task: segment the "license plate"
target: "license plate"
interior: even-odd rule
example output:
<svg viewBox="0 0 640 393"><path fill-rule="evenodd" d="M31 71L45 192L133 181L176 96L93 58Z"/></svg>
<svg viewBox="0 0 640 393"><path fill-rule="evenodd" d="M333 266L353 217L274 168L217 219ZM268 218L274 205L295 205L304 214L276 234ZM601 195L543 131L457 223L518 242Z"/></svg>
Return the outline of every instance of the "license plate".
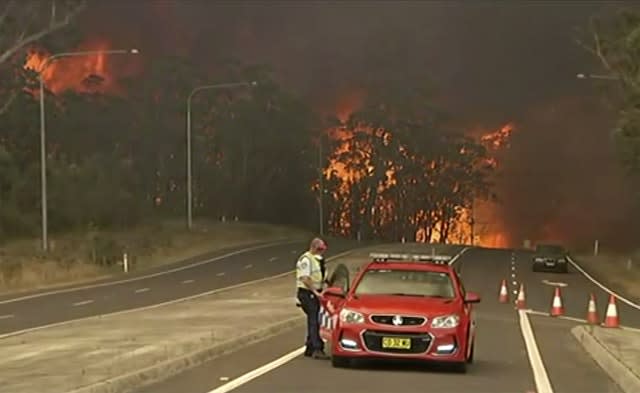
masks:
<svg viewBox="0 0 640 393"><path fill-rule="evenodd" d="M382 348L389 349L411 349L411 339L406 338L388 337L382 337Z"/></svg>
<svg viewBox="0 0 640 393"><path fill-rule="evenodd" d="M546 266L554 266L555 264L555 262L546 262Z"/></svg>

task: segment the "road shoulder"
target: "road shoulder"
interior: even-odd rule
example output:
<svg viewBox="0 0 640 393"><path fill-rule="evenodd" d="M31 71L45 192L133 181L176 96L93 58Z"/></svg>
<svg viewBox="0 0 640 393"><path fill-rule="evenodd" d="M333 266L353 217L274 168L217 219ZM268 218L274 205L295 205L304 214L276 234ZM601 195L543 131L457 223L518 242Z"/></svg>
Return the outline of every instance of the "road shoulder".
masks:
<svg viewBox="0 0 640 393"><path fill-rule="evenodd" d="M606 393L622 393L615 381L611 379L605 371L597 364L574 338L572 331L578 324L572 321L537 315L529 315L537 344L554 392Z"/></svg>

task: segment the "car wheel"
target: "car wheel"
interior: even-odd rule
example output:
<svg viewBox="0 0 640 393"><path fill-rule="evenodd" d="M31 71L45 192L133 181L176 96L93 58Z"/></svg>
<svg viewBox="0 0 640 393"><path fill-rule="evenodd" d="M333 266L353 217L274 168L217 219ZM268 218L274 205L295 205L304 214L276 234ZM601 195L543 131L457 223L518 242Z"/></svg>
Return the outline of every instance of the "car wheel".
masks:
<svg viewBox="0 0 640 393"><path fill-rule="evenodd" d="M453 368L455 372L463 374L467 372L467 362L465 361L463 362L458 362L453 365Z"/></svg>
<svg viewBox="0 0 640 393"><path fill-rule="evenodd" d="M332 355L331 360L332 366L336 368L346 368L350 366L350 359L346 357Z"/></svg>
<svg viewBox="0 0 640 393"><path fill-rule="evenodd" d="M474 353L475 343L472 343L472 344L469 356L467 360L467 363L472 364L474 360Z"/></svg>
<svg viewBox="0 0 640 393"><path fill-rule="evenodd" d="M561 272L567 274L565 273L569 273L568 268L569 267L565 265L561 270Z"/></svg>

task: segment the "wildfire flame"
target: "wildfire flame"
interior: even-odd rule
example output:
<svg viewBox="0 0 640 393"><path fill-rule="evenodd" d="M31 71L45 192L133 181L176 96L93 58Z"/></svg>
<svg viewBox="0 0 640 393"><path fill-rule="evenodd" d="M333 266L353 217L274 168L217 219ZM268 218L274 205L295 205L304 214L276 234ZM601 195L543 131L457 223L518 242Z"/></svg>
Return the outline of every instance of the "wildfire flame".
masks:
<svg viewBox="0 0 640 393"><path fill-rule="evenodd" d="M337 144L324 173L326 180L338 182L333 190L333 200L352 205L350 194L356 184L374 173L373 156L374 152L372 146L355 135L378 133L386 138L392 138L392 133L385 130L373 130L359 125L349 130L345 124L350 115L359 109L363 102L363 93L357 92L342 98L336 107L336 116L342 121L342 125L327 130L328 134ZM496 220L495 206L487 203L474 203L474 210L460 207L457 209L458 217L451 227L446 229L448 233L447 241L451 243L470 243L473 239L474 244L486 247L506 247L507 238L502 230L494 225L488 225L482 222L478 226L477 217L484 217L489 220ZM509 139L516 126L509 122L495 131L480 133L476 139L491 151L498 152L509 147ZM445 223L439 222L430 234L425 228L418 229L414 239L405 239L409 241L425 242L430 241L435 242L444 241ZM378 224L382 225L393 220L395 207L391 201L379 201L372 209L377 209ZM339 216L333 218L335 224L343 234L349 233L351 226L351 206L341 210ZM396 169L388 166L385 170L385 177L379 182L377 192L381 194L396 184ZM485 163L493 168L498 167L498 159L492 155ZM438 162L425 163L425 171L436 170ZM345 163L344 155L348 155L348 159ZM418 212L418 216L426 212ZM465 154L464 150L459 154Z"/></svg>
<svg viewBox="0 0 640 393"><path fill-rule="evenodd" d="M110 42L103 39L92 39L79 46L76 51L94 51L100 53L93 55L88 55L61 57L45 63L51 54L43 48L31 48L28 52L24 67L42 75L44 83L48 90L56 94L71 90L78 92L94 92L114 94L121 94L122 90L115 76L117 72L119 77L135 75L138 71L138 63L132 60L126 60L127 67L119 67L115 70L113 56L108 56L103 52L112 49Z"/></svg>
<svg viewBox="0 0 640 393"><path fill-rule="evenodd" d="M513 123L508 123L502 127L498 130L485 134L480 137L480 141L491 150L498 150L509 147L509 143L512 132L516 129Z"/></svg>

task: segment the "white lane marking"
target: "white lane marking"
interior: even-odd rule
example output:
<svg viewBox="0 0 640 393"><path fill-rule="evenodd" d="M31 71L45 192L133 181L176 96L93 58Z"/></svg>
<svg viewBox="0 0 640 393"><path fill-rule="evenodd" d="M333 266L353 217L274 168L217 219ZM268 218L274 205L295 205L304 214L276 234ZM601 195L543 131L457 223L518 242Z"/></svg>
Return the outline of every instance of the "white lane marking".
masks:
<svg viewBox="0 0 640 393"><path fill-rule="evenodd" d="M251 371L242 375L235 379L219 387L206 393L227 393L275 369L282 366L303 354L306 347L301 347L289 353L288 353L273 361Z"/></svg>
<svg viewBox="0 0 640 393"><path fill-rule="evenodd" d="M189 279L187 280L185 280L181 282L183 284L187 284L192 283L196 280Z"/></svg>
<svg viewBox="0 0 640 393"><path fill-rule="evenodd" d="M0 320L5 319L15 318L13 314L8 314L6 315L0 315Z"/></svg>
<svg viewBox="0 0 640 393"><path fill-rule="evenodd" d="M214 289L209 291L189 296L147 306L108 313L68 320L21 330L0 334L0 339L6 338L54 327L67 325L73 323L86 320L94 320L103 318L107 316L122 315L130 313L158 308L207 296L264 282L288 276L295 273L295 269L279 274L245 282L221 288ZM360 249L360 248L343 252L326 259L330 262L336 259L341 258L354 252Z"/></svg>
<svg viewBox="0 0 640 393"><path fill-rule="evenodd" d="M272 262L278 259L278 257L271 257L270 259L269 257L269 262Z"/></svg>
<svg viewBox="0 0 640 393"><path fill-rule="evenodd" d="M473 247L465 247L449 261L449 265L451 265L455 264L460 257L466 252L472 248Z"/></svg>
<svg viewBox="0 0 640 393"><path fill-rule="evenodd" d="M251 264L247 264L249 265L244 266L244 269L248 269L253 267L253 265Z"/></svg>
<svg viewBox="0 0 640 393"><path fill-rule="evenodd" d="M625 298L614 292L596 280L591 276L570 257L568 257L568 262L588 279L604 291L611 295L614 295L617 299L638 310L640 310L640 305L633 302Z"/></svg>
<svg viewBox="0 0 640 393"><path fill-rule="evenodd" d="M91 299L83 301L78 302L71 304L74 306L80 306L90 304L94 302L94 300L89 300Z"/></svg>
<svg viewBox="0 0 640 393"><path fill-rule="evenodd" d="M536 393L554 393L538 348L535 338L526 310L519 310L520 324L521 329L530 363L533 373L536 386Z"/></svg>
<svg viewBox="0 0 640 393"><path fill-rule="evenodd" d="M515 268L517 267L513 266L511 267L512 271L515 271L517 269Z"/></svg>
<svg viewBox="0 0 640 393"><path fill-rule="evenodd" d="M519 294L518 293L518 290L515 290L514 288L513 293L515 295Z"/></svg>
<svg viewBox="0 0 640 393"><path fill-rule="evenodd" d="M143 288L135 290L135 293L141 293L146 292L150 290L150 288Z"/></svg>
<svg viewBox="0 0 640 393"><path fill-rule="evenodd" d="M540 281L544 284L552 286L563 287L567 287L568 285L567 283L561 282L556 282L550 281L545 279L545 280Z"/></svg>
<svg viewBox="0 0 640 393"><path fill-rule="evenodd" d="M4 357L0 359L0 363L9 363L34 357L43 355L44 354L63 350L68 349L77 344L72 343L70 344L53 344L44 346L37 350L27 352L23 352L13 356Z"/></svg>
<svg viewBox="0 0 640 393"><path fill-rule="evenodd" d="M266 248L279 246L294 243L298 243L301 241L289 241L284 241L264 244L239 250L225 254L209 259L197 262L187 265L163 271L138 277L96 284L92 284L83 286L50 291L23 296L0 301L0 304L5 304L17 302L30 299L71 292L122 284L146 279L169 274L185 270L224 259L233 256L261 249Z"/></svg>
<svg viewBox="0 0 640 393"><path fill-rule="evenodd" d="M219 272L221 273L217 273L216 276L220 277L225 275L225 272Z"/></svg>
<svg viewBox="0 0 640 393"><path fill-rule="evenodd" d="M516 278L516 274L514 273L512 273L511 276L512 278Z"/></svg>

